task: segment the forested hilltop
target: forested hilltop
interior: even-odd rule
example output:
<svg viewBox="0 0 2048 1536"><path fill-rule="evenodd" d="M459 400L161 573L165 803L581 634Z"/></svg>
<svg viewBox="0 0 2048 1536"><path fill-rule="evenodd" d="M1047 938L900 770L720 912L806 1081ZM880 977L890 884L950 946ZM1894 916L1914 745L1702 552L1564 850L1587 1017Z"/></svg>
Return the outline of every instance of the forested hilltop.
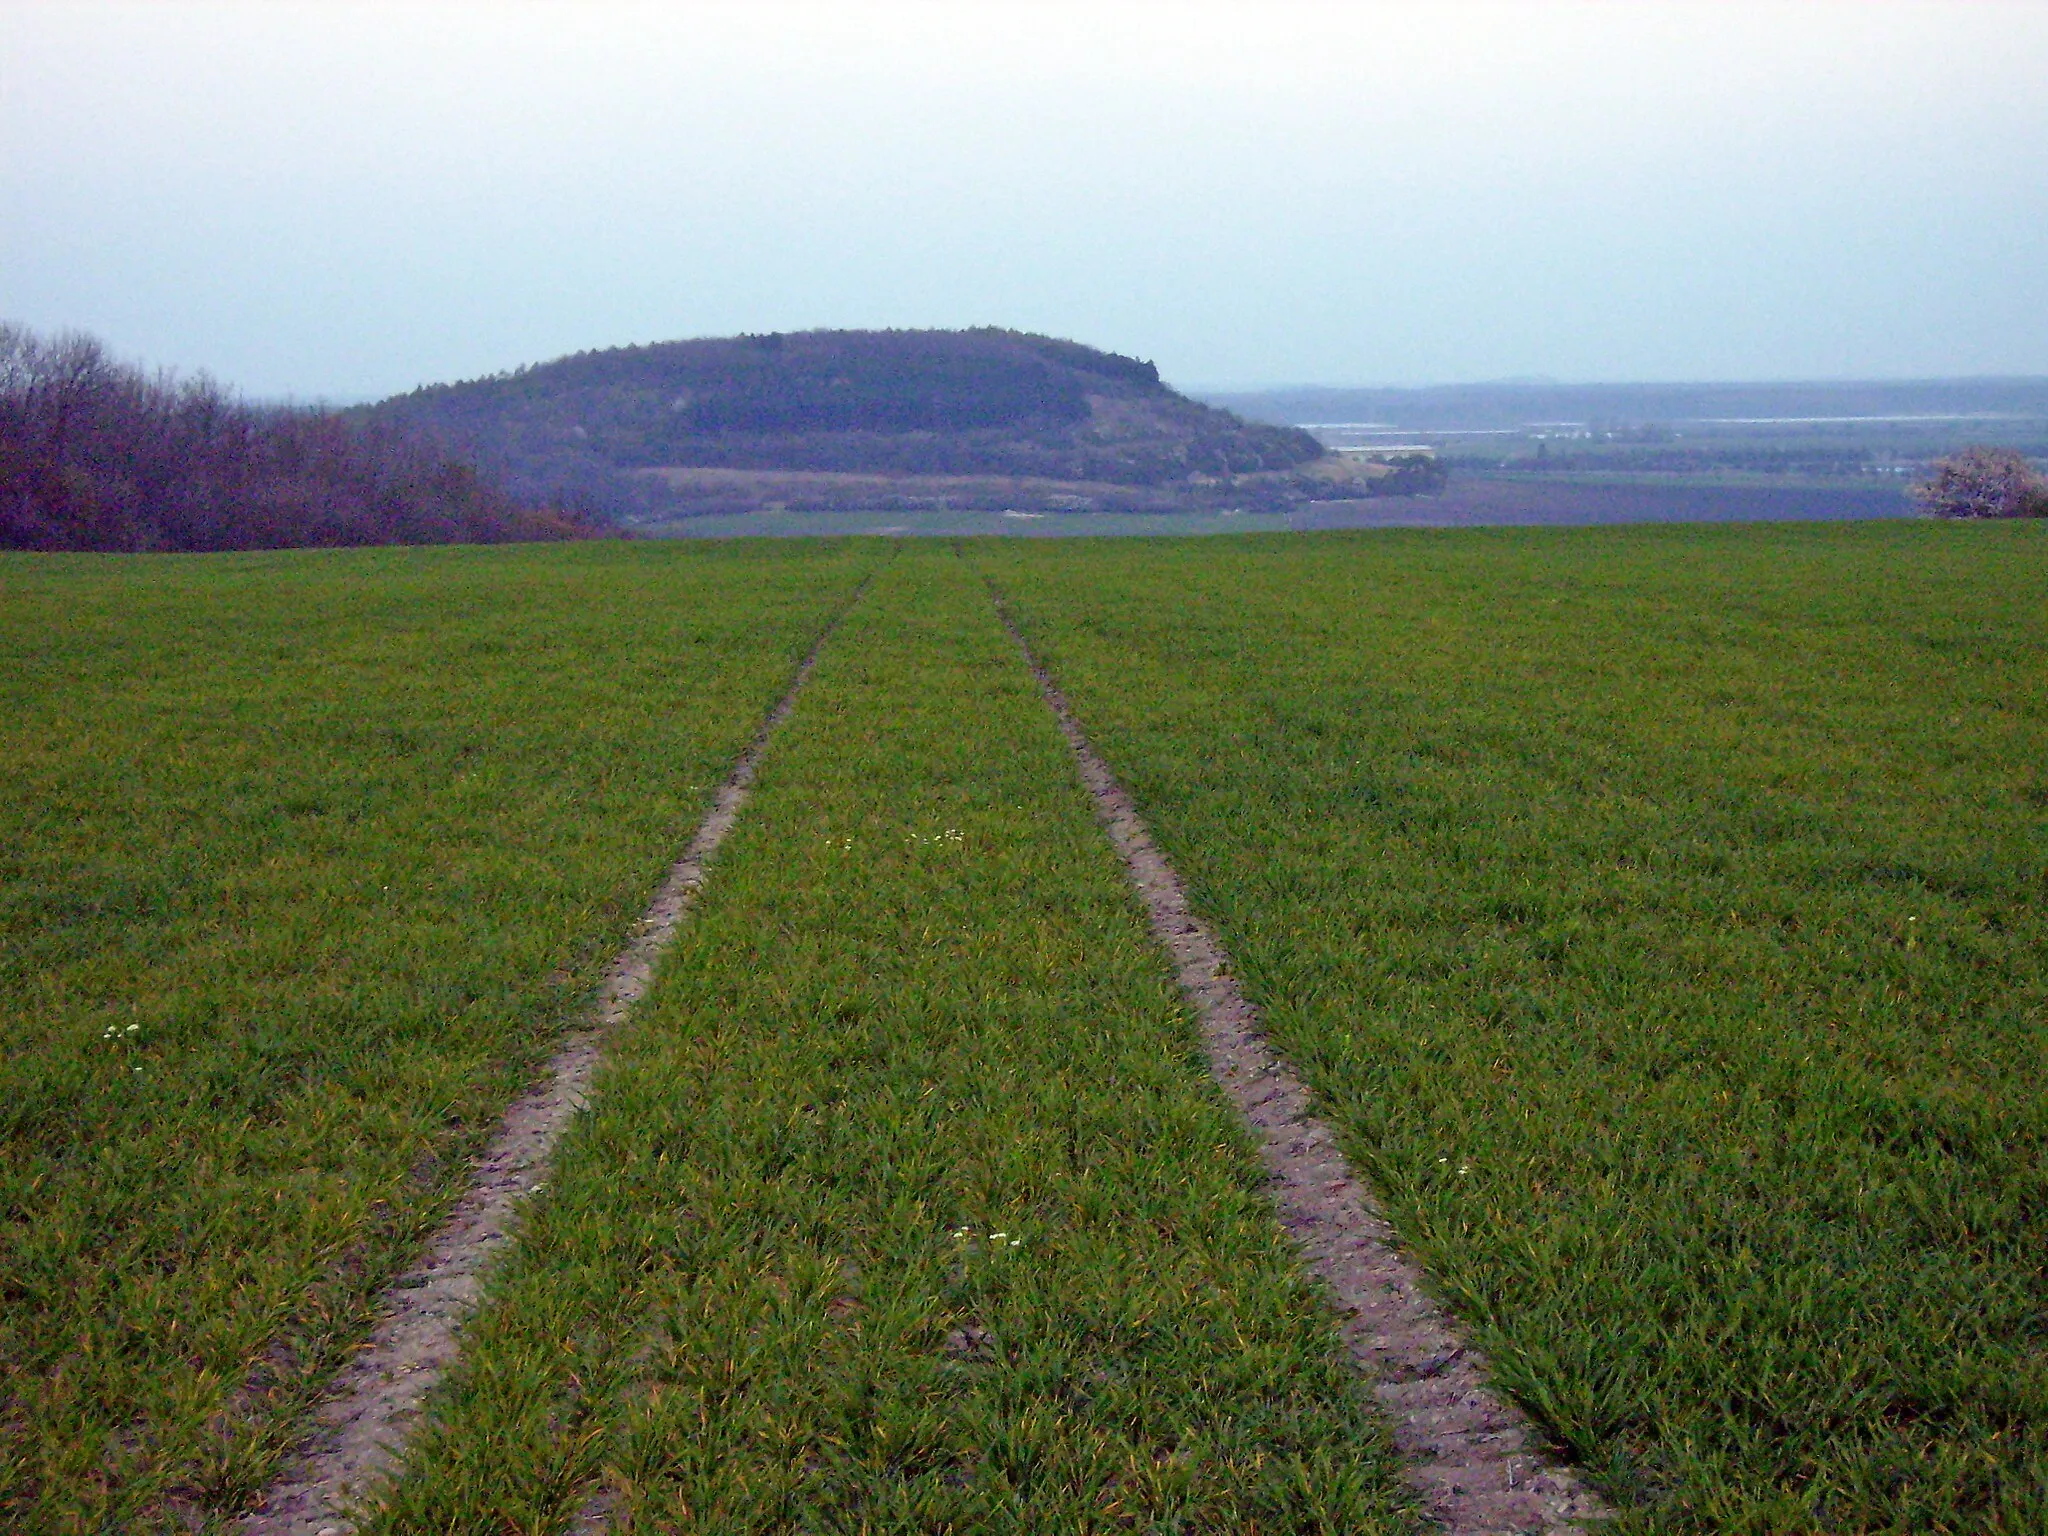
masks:
<svg viewBox="0 0 2048 1536"><path fill-rule="evenodd" d="M350 420L325 411L255 406L238 401L207 380L152 376L112 358L88 335L42 338L20 327L0 326L0 548L123 552L200 551L403 543L482 543L586 537L615 531L576 511L525 504L469 461L394 423Z"/></svg>
<svg viewBox="0 0 2048 1536"><path fill-rule="evenodd" d="M1332 460L1311 436L1294 428L1253 422L1184 397L1161 382L1154 364L1063 340L997 329L961 331L826 331L690 340L588 352L485 379L420 389L366 409L369 418L432 431L468 447L524 494L562 496L609 510L652 516L764 506L834 506L945 501L955 505L1057 505L1168 509L1198 502L1291 500L1330 493L1329 476L1342 473L1364 484L1376 476Z"/></svg>

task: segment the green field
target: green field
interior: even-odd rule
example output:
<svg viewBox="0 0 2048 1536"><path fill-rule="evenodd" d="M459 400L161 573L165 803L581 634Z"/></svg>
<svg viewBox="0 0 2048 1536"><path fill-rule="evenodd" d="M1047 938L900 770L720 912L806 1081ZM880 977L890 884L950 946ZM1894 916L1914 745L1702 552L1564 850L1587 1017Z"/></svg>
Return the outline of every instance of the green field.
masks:
<svg viewBox="0 0 2048 1536"><path fill-rule="evenodd" d="M2040 1092L2048 1001L2048 543L2037 529L1910 525L1278 540L1153 553L1001 548L983 554L1039 650L1223 935L1283 1050L1309 1078L1411 1244L1495 1360L1497 1379L1547 1423L1646 1530L2034 1531L2048 1528L2048 1106Z"/></svg>
<svg viewBox="0 0 2048 1536"><path fill-rule="evenodd" d="M463 1378L382 1531L559 1530L593 1492L607 1491L635 1529L698 1531L1178 1530L1340 1533L1400 1529L1385 1452L1264 1201L1245 1137L1207 1081L1180 1005L1040 699L975 575L948 553L898 559L827 651L691 924L557 1167L493 1309L473 1333Z"/></svg>
<svg viewBox="0 0 2048 1536"><path fill-rule="evenodd" d="M7 1209L0 1524L35 1532L220 1528L274 1470L298 1415L462 1181L462 1161L559 1034L803 652L873 572L763 764L759 789L530 1214L379 1531L557 1532L591 1506L627 1529L695 1531L1403 1530L1408 1516L1383 1436L1263 1198L1249 1144L1204 1076L1191 1025L995 606L993 586L1135 797L1360 1170L1513 1394L1621 1508L1626 1531L2037 1531L2048 1526L2048 1110L2038 1092L2048 1008L2048 541L2037 528L1898 524L912 544L785 542L0 563L8 791L0 797Z"/></svg>
<svg viewBox="0 0 2048 1536"><path fill-rule="evenodd" d="M0 1421L0 1527L29 1531L132 1531L236 1504L268 1477L310 1390L363 1330L366 1300L394 1275L466 1181L465 1161L578 1005L797 661L882 551L827 544L662 548L615 544L568 549L156 558L0 557L0 1029L0 1181L7 1217L0 1253L0 1349L8 1399Z"/></svg>

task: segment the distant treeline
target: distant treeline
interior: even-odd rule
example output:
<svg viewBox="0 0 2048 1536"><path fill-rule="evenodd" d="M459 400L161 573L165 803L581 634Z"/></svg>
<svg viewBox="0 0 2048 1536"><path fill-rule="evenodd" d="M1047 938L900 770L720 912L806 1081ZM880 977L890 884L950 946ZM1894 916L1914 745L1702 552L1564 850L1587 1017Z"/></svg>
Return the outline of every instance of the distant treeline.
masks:
<svg viewBox="0 0 2048 1536"><path fill-rule="evenodd" d="M521 401L573 399L608 406L601 419L633 418L650 449L667 440L729 434L780 436L819 433L948 433L998 427L1070 425L1088 418L1088 379L1152 388L1160 382L1154 364L1055 339L988 330L973 332L813 332L696 340L591 351L465 385L430 386L400 399L415 406L460 402L458 409L495 415Z"/></svg>
<svg viewBox="0 0 2048 1536"><path fill-rule="evenodd" d="M37 550L206 551L292 547L546 540L596 536L613 530L571 510L526 506L474 466L414 432L315 410L251 406L236 400L209 381L153 376L112 359L95 339L77 334L44 339L20 327L0 326L0 547Z"/></svg>

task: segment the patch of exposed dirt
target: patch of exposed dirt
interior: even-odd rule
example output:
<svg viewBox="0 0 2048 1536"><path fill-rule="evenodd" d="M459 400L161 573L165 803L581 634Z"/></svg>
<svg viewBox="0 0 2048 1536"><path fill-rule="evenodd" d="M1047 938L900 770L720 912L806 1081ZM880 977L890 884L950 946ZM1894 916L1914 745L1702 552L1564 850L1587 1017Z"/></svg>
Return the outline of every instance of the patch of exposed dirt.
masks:
<svg viewBox="0 0 2048 1536"><path fill-rule="evenodd" d="M266 1489L260 1506L239 1523L239 1536L346 1536L356 1528L349 1511L393 1471L426 1400L459 1353L459 1331L479 1300L488 1266L512 1234L520 1203L542 1185L553 1150L574 1114L584 1106L606 1037L647 993L658 962L705 879L706 868L748 799L767 740L790 713L827 640L868 586L864 581L819 636L786 690L718 790L713 805L609 967L584 1025L563 1040L540 1080L508 1108L466 1191L417 1264L390 1287L370 1339L338 1376L312 1416L313 1427L296 1462ZM596 1504L579 1531L602 1525Z"/></svg>
<svg viewBox="0 0 2048 1536"><path fill-rule="evenodd" d="M1353 1174L1330 1129L1313 1114L1308 1091L1266 1040L1258 1010L1245 998L1218 937L1190 911L1185 887L1150 837L1130 798L1084 735L1059 689L1031 651L997 595L997 604L1075 755L1084 781L1196 1015L1213 1076L1259 1138L1271 1194L1283 1225L1334 1299L1343 1340L1393 1424L1393 1438L1424 1511L1451 1536L1501 1536L1505 1533L1585 1536L1585 1522L1612 1519L1614 1512L1550 1455L1523 1414L1487 1386L1485 1360L1457 1334L1455 1321L1428 1293L1423 1269L1403 1254L1372 1195Z"/></svg>
<svg viewBox="0 0 2048 1536"><path fill-rule="evenodd" d="M715 467L658 467L632 471L640 477L658 481L675 494L684 514L764 511L925 510L1029 510L1143 512L1174 512L1223 495L1232 485L1212 480L1199 487L1177 484L1151 486L1026 476L751 469ZM1245 486L1263 486L1277 476L1238 476Z"/></svg>

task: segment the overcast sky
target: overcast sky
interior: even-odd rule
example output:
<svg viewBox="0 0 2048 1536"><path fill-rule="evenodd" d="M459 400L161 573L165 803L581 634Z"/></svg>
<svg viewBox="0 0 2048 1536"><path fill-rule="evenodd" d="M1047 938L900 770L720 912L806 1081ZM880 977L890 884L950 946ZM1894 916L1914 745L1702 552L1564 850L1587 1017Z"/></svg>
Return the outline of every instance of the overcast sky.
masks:
<svg viewBox="0 0 2048 1536"><path fill-rule="evenodd" d="M1720 3L995 3L679 4L0 2L0 319L97 332L124 356L213 374L253 394L352 399L622 342L823 326L1009 325L1153 357L1177 384L1424 383L1539 375L1579 381L2048 374L2048 3Z"/></svg>

